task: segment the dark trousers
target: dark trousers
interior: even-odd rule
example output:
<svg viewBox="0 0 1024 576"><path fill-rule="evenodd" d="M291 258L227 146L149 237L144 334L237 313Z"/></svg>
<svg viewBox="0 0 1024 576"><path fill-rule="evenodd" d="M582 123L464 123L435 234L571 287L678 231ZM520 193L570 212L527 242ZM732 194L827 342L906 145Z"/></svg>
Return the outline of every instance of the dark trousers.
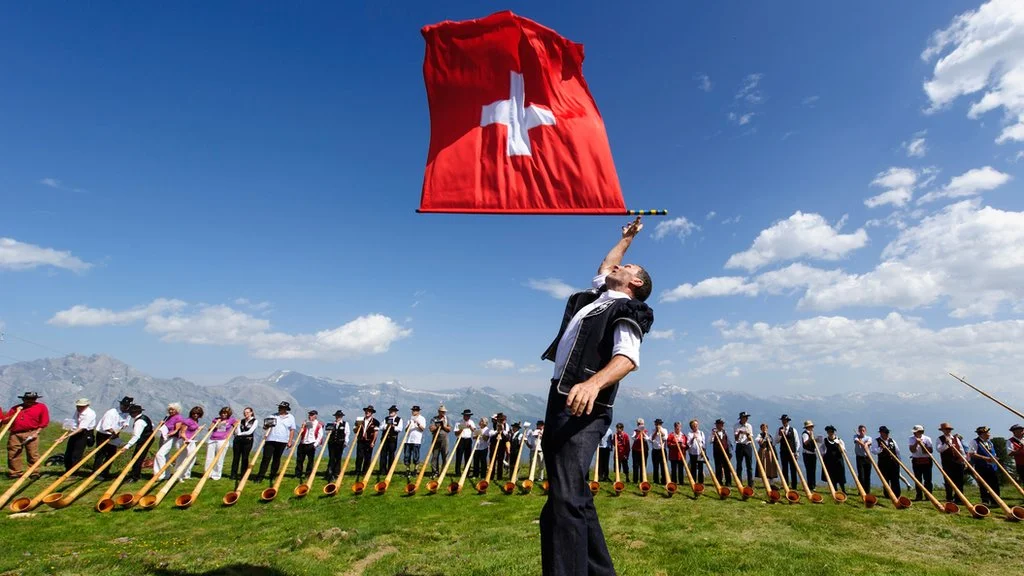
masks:
<svg viewBox="0 0 1024 576"><path fill-rule="evenodd" d="M503 439L498 442L494 449L497 451L492 479L499 480L503 478L505 468L504 461L507 455L507 452L505 446L505 440Z"/></svg>
<svg viewBox="0 0 1024 576"><path fill-rule="evenodd" d="M753 479L754 471L752 466L753 460L753 446L749 444L737 444L736 449L737 475L742 479L744 471L746 469L746 486L753 486Z"/></svg>
<svg viewBox="0 0 1024 576"><path fill-rule="evenodd" d="M918 461L917 459L912 459L912 468L914 476L920 483L924 485L925 489L929 492L933 492L932 475L932 464L931 459ZM916 499L920 500L924 498L924 494L919 486L915 483L916 493Z"/></svg>
<svg viewBox="0 0 1024 576"><path fill-rule="evenodd" d="M421 451L421 444L405 443L403 450L403 462L406 468L413 467L418 467L420 461Z"/></svg>
<svg viewBox="0 0 1024 576"><path fill-rule="evenodd" d="M728 454L715 449L714 454L714 464L715 476L723 486L727 486L731 485L729 474L727 467L727 462L730 457Z"/></svg>
<svg viewBox="0 0 1024 576"><path fill-rule="evenodd" d="M358 475L364 475L369 467L372 459L373 447L373 443L358 441L356 448L356 460L355 473Z"/></svg>
<svg viewBox="0 0 1024 576"><path fill-rule="evenodd" d="M598 463L598 475L600 481L610 481L609 475L610 471L609 464L612 452L612 448L599 448Z"/></svg>
<svg viewBox="0 0 1024 576"><path fill-rule="evenodd" d="M664 455L661 450L652 450L651 456L652 460L652 468L653 474L652 479L652 483L656 485L662 485L667 483L667 479L665 477L663 459Z"/></svg>
<svg viewBox="0 0 1024 576"><path fill-rule="evenodd" d="M137 481L141 479L143 463L146 457L146 453L141 456L136 458L131 470L126 478ZM143 448L145 441L144 439L140 439L136 444L134 448L133 457L139 453ZM148 445L147 447L147 453L148 451Z"/></svg>
<svg viewBox="0 0 1024 576"><path fill-rule="evenodd" d="M954 486L962 492L964 485L964 465L958 463L948 463L943 466L943 470L950 479L953 484L946 482L945 487L946 501L951 502L963 503L956 494L953 488Z"/></svg>
<svg viewBox="0 0 1024 576"><path fill-rule="evenodd" d="M300 479L306 478L310 473L314 464L316 447L314 443L300 443L297 448L297 456L295 472L295 476Z"/></svg>
<svg viewBox="0 0 1024 576"><path fill-rule="evenodd" d="M976 470L984 481L991 488L995 495L1000 495L1000 489L998 472L987 463L983 462L971 462ZM995 500L990 492L979 484L979 489L982 501L987 505L992 506L996 505Z"/></svg>
<svg viewBox="0 0 1024 576"><path fill-rule="evenodd" d="M803 453L803 460L808 488L813 491L816 487L817 456L814 454L809 454Z"/></svg>
<svg viewBox="0 0 1024 576"><path fill-rule="evenodd" d="M618 463L620 472L624 477L623 481L628 482L630 473L629 462L628 458L621 458Z"/></svg>
<svg viewBox="0 0 1024 576"><path fill-rule="evenodd" d="M431 471L434 476L439 475L441 470L444 466L446 457L448 459L448 439L446 433L440 432L444 435L439 438L435 444L435 448L433 453L429 457L431 464Z"/></svg>
<svg viewBox="0 0 1024 576"><path fill-rule="evenodd" d="M858 478L865 492L870 494L871 490L871 481L872 467L870 461L867 456L856 456L856 465ZM962 484L962 469L961 471L961 486Z"/></svg>
<svg viewBox="0 0 1024 576"><path fill-rule="evenodd" d="M263 452L257 477L258 480L264 480L267 470L269 464L270 469L270 476L275 479L279 470L281 456L288 445L286 442L272 441L267 441L264 445Z"/></svg>
<svg viewBox="0 0 1024 576"><path fill-rule="evenodd" d="M549 394L545 418L546 426L542 441L550 489L546 502L540 516L542 571L545 576L614 576L615 572L587 482L587 471L595 450L611 422L611 409L595 406L591 414L577 417L569 415L565 407L566 398L552 387Z"/></svg>
<svg viewBox="0 0 1024 576"><path fill-rule="evenodd" d="M328 463L326 475L330 482L334 480L340 475L340 471L345 447L345 443L328 443Z"/></svg>
<svg viewBox="0 0 1024 576"><path fill-rule="evenodd" d="M249 465L250 455L253 445L253 435L246 436L235 436L232 445L231 479L240 479L247 469Z"/></svg>
<svg viewBox="0 0 1024 576"><path fill-rule="evenodd" d="M378 475L385 474L390 467L397 455L397 438L385 440L381 451L380 462L380 466L378 469Z"/></svg>
<svg viewBox="0 0 1024 576"><path fill-rule="evenodd" d="M68 438L64 456L64 461L65 471L69 470L77 463L82 460L89 438L93 437L93 432L90 430L77 433Z"/></svg>
<svg viewBox="0 0 1024 576"><path fill-rule="evenodd" d="M456 452L455 463L456 469L455 471L456 475L461 475L463 466L471 466L472 453L472 439L466 438L459 438L456 448Z"/></svg>
<svg viewBox="0 0 1024 576"><path fill-rule="evenodd" d="M701 461L697 455L689 455L689 466L697 484L704 484L704 470L703 461Z"/></svg>
<svg viewBox="0 0 1024 576"><path fill-rule="evenodd" d="M488 464L487 459L488 450L484 449L479 449L474 451L472 465L471 476L475 478L481 479L485 476Z"/></svg>
<svg viewBox="0 0 1024 576"><path fill-rule="evenodd" d="M685 473L683 469L683 462L680 460L670 460L671 470L671 480L675 483L680 485L683 484L685 477Z"/></svg>
<svg viewBox="0 0 1024 576"><path fill-rule="evenodd" d="M642 464L646 464L650 461L646 450L642 452L634 450L632 453L633 463L632 467L633 473L631 482L638 483L642 480L642 476L641 472ZM641 461L643 457L643 462Z"/></svg>
<svg viewBox="0 0 1024 576"><path fill-rule="evenodd" d="M791 488L799 486L798 481L796 463L794 459L790 457L789 453L783 446L780 454L781 458L780 464L781 469L780 472L782 476L789 484Z"/></svg>
<svg viewBox="0 0 1024 576"><path fill-rule="evenodd" d="M94 471L103 464L116 455L118 448L110 442L98 450L94 458L92 467ZM96 432L96 444L98 445L114 437L114 435L101 432ZM111 473L109 468L102 473L102 478L110 478Z"/></svg>
<svg viewBox="0 0 1024 576"><path fill-rule="evenodd" d="M889 462L880 459L878 463L883 476L897 498L901 496L900 469L898 465L894 462Z"/></svg>

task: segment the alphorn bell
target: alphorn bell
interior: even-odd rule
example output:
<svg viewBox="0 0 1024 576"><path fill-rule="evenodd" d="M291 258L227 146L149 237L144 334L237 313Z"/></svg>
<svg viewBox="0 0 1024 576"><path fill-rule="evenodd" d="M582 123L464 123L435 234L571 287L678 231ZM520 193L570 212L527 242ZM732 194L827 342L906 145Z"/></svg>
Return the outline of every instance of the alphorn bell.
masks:
<svg viewBox="0 0 1024 576"><path fill-rule="evenodd" d="M145 485L135 493L124 493L117 496L114 500L117 506L123 508L129 508L140 502L142 498L146 496L151 488L159 482L161 477L173 464L185 450L188 444L183 442L179 448L166 460L164 465L157 471Z"/></svg>
<svg viewBox="0 0 1024 576"><path fill-rule="evenodd" d="M335 430L328 431L319 453L314 461L312 469L305 482L297 486L293 491L293 495L297 498L301 498L308 494L311 488L323 456L327 449L329 441Z"/></svg>
<svg viewBox="0 0 1024 576"><path fill-rule="evenodd" d="M6 417L9 419L6 425L0 431L0 441L4 438L12 427L17 417L22 410L22 406L18 406Z"/></svg>
<svg viewBox="0 0 1024 576"><path fill-rule="evenodd" d="M0 496L0 509L2 509L7 503L19 490L22 485L35 473L37 469L43 465L56 448L70 436L70 432L67 431L59 437L17 480Z"/></svg>
<svg viewBox="0 0 1024 576"><path fill-rule="evenodd" d="M770 453L772 459L779 473L780 481L786 496L787 501L793 504L799 502L800 496L798 492L790 487L787 482L780 463L779 457L776 453L774 444L769 435L768 440L771 448Z"/></svg>
<svg viewBox="0 0 1024 576"><path fill-rule="evenodd" d="M405 493L410 496L415 494L419 487L424 477L427 467L430 463L436 443L440 435L438 432L443 432L442 428L438 425L438 430L433 434L433 438L426 457L417 476L415 483L407 483L405 489Z"/></svg>
<svg viewBox="0 0 1024 576"><path fill-rule="evenodd" d="M156 495L147 495L139 499L138 506L143 509L149 510L154 508L159 505L169 492L177 483L181 476L194 465L194 458L190 456L186 453L183 461L179 464L170 478ZM211 424L197 444L199 446L205 444L209 437L216 428ZM183 447L187 447L189 442L183 442ZM199 434L198 428L193 438ZM198 456L198 447L195 453Z"/></svg>
<svg viewBox="0 0 1024 576"><path fill-rule="evenodd" d="M826 465L821 451L816 441L813 442L818 460L821 463L822 471L829 489L831 496L835 503L843 503L846 499L846 494L835 490L833 481Z"/></svg>
<svg viewBox="0 0 1024 576"><path fill-rule="evenodd" d="M31 499L23 497L16 499L12 502L10 507L13 512L27 512L37 507L45 498L51 494L72 475L113 439L112 435L106 440L98 445L78 462L36 496ZM37 460L39 463L42 459Z"/></svg>
<svg viewBox="0 0 1024 576"><path fill-rule="evenodd" d="M807 497L812 503L822 503L823 499L822 496L811 491L805 475L795 457L794 452L789 444L788 439L787 439L781 443L786 447L786 450L789 455ZM813 443L815 441L812 435L811 439Z"/></svg>
<svg viewBox="0 0 1024 576"><path fill-rule="evenodd" d="M381 441L373 455L362 479L355 482L352 487L352 492L356 495L361 495L363 491L369 482L369 479L377 465L384 445L384 440L390 432L392 425L388 424L385 429L385 433L381 437Z"/></svg>
<svg viewBox="0 0 1024 576"><path fill-rule="evenodd" d="M957 513L960 509L953 503L948 503L949 505L945 506L937 500L937 499L916 477L911 470L907 468L903 462L884 444L879 445L898 463L900 467L912 477L917 488L922 491L937 510L941 513Z"/></svg>
<svg viewBox="0 0 1024 576"><path fill-rule="evenodd" d="M1024 507L1019 506L1009 507L1006 503L991 487L982 477L977 471L959 451L955 451L957 455L974 477L980 487L984 487L989 493L989 495L1003 511L1008 521L1017 521L1024 520Z"/></svg>
<svg viewBox="0 0 1024 576"><path fill-rule="evenodd" d="M43 503L53 508L58 509L65 508L74 502L104 471L111 466L116 459L127 451L122 448L116 451L114 455L109 458L102 464L95 469L91 475L81 482L69 493L65 495L58 492L53 493L44 498Z"/></svg>
<svg viewBox="0 0 1024 576"><path fill-rule="evenodd" d="M884 491L893 503L896 509L903 509L911 507L912 503L909 498L904 496L896 497L896 496L889 483L882 473L877 463L871 454L870 450L865 450L865 453L869 460L879 479Z"/></svg>
<svg viewBox="0 0 1024 576"><path fill-rule="evenodd" d="M237 502L244 489L257 461L262 454L263 448L267 440L267 434L264 434L254 453L250 459L249 463L235 489L225 494L222 500L223 506L232 506Z"/></svg>
<svg viewBox="0 0 1024 576"><path fill-rule="evenodd" d="M396 452L384 481L378 482L375 485L375 490L377 494L383 494L387 491L394 473L398 464L399 456ZM398 445L404 447L409 434L411 430L411 427L407 427L401 441Z"/></svg>
<svg viewBox="0 0 1024 576"><path fill-rule="evenodd" d="M676 448L679 453L682 464L692 491L695 497L696 497L703 493L705 489L703 483L697 483L689 467L686 455L682 450L681 446L677 442Z"/></svg>
<svg viewBox="0 0 1024 576"><path fill-rule="evenodd" d="M592 494L596 495L600 492L599 473L600 447L598 447L595 451L594 463L592 480L589 483L589 488Z"/></svg>
<svg viewBox="0 0 1024 576"><path fill-rule="evenodd" d="M641 450L640 452L641 458L641 480L639 487L642 496L646 496L650 490L651 486L647 479L646 461L645 457L646 453L645 437L642 431L639 438Z"/></svg>
<svg viewBox="0 0 1024 576"><path fill-rule="evenodd" d="M973 505L947 474L944 469L930 452L928 455L939 470L947 486L951 487L953 491L964 505L965 505L973 517L977 519L982 519L990 515L990 511L987 506L981 504L977 505ZM953 447L952 450L959 450Z"/></svg>
<svg viewBox="0 0 1024 576"><path fill-rule="evenodd" d="M447 457L437 480L429 481L427 485L428 492L431 494L435 494L445 478L448 470L455 457L458 447L460 439L456 436L453 446Z"/></svg>
<svg viewBox="0 0 1024 576"><path fill-rule="evenodd" d="M460 479L456 482L452 482L448 487L448 494L453 495L457 494L461 491L468 476L470 466L468 461L462 472ZM479 435L474 440L472 447L471 454L475 454L476 448L479 442Z"/></svg>
<svg viewBox="0 0 1024 576"><path fill-rule="evenodd" d="M478 482L476 486L477 492L480 494L485 494L489 486L496 459L498 452L498 447L501 441L502 434L500 431L496 437L495 448L492 454L488 467L485 479Z"/></svg>
<svg viewBox="0 0 1024 576"><path fill-rule="evenodd" d="M159 424L153 428L153 430L149 437L144 440L135 453L118 476L111 484L97 502L96 507L96 511L103 513L109 513L114 509L115 505L113 496L121 485L136 463L141 458L147 453L148 448L151 443L159 433L159 429L163 424L165 420L161 420Z"/></svg>
<svg viewBox="0 0 1024 576"><path fill-rule="evenodd" d="M260 497L261 501L265 502L269 502L276 498L279 492L279 489L291 460L296 452L299 442L307 426L304 422L294 439L291 449L289 450L272 487L267 488L262 491Z"/></svg>
<svg viewBox="0 0 1024 576"><path fill-rule="evenodd" d="M755 460L758 467L759 474L762 480L769 503L776 503L781 499L781 495L778 491L773 489L767 475L764 463L760 457L758 449L753 449Z"/></svg>
<svg viewBox="0 0 1024 576"><path fill-rule="evenodd" d="M873 508L877 502L877 497L867 493L860 481L857 471L849 458L844 446L840 444L840 451L853 478L859 494L866 508Z"/></svg>
<svg viewBox="0 0 1024 576"><path fill-rule="evenodd" d="M669 471L667 454L665 448L665 443L663 440L661 447L661 452L664 476L666 480L665 488L668 497L671 497L678 489L677 485L671 478Z"/></svg>
<svg viewBox="0 0 1024 576"><path fill-rule="evenodd" d="M235 424L230 429L221 446L214 454L214 459L206 469L195 487L191 493L178 496L175 500L175 506L179 508L187 508L192 505L198 497L216 465L226 452L231 438L241 422L236 420ZM207 453L211 449L207 444ZM213 423L210 430L214 429Z"/></svg>
<svg viewBox="0 0 1024 576"><path fill-rule="evenodd" d="M520 464L522 453L525 446L526 432L524 432L521 438L516 457L510 482L506 482L503 487L503 490L506 495L510 495L514 492L517 483Z"/></svg>
<svg viewBox="0 0 1024 576"><path fill-rule="evenodd" d="M709 469L708 471L712 477L715 488L721 499L725 499L729 496L731 492L729 488L721 485L714 471L710 470L710 460L707 455L703 445L698 441L698 446L706 464L708 465Z"/></svg>
<svg viewBox="0 0 1024 576"><path fill-rule="evenodd" d="M540 450L534 449L532 454L531 465L529 475L527 480L523 481L521 488L522 494L527 494L531 492L533 487L537 463Z"/></svg>
<svg viewBox="0 0 1024 576"><path fill-rule="evenodd" d="M747 500L754 492L752 487L743 484L732 463L730 458L726 458L727 467L730 472L736 486L740 487L742 500ZM717 435L713 435L715 441L722 453L727 453Z"/></svg>
<svg viewBox="0 0 1024 576"><path fill-rule="evenodd" d="M356 426L348 452L339 472L338 478L334 481L326 484L323 489L323 494L327 496L334 496L341 485L353 453L358 443L357 439L363 422L359 422Z"/></svg>
<svg viewBox="0 0 1024 576"><path fill-rule="evenodd" d="M614 464L615 468L615 480L613 487L614 494L617 496L621 494L625 487L624 483L621 481L619 452L618 447L618 431L613 438L614 448L614 456L615 460Z"/></svg>

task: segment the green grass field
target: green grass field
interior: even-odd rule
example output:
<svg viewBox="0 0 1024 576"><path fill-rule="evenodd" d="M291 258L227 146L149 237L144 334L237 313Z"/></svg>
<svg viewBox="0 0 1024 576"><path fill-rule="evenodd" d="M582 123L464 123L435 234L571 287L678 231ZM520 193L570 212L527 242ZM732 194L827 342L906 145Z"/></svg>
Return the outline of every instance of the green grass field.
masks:
<svg viewBox="0 0 1024 576"><path fill-rule="evenodd" d="M251 483L235 507L222 507L220 498L234 486L228 479L208 483L198 501L187 510L173 508L174 496L191 491L201 473L197 467L192 481L178 485L156 510L133 509L100 514L93 507L106 485L98 483L70 507L57 511L42 505L30 515L11 518L6 508L0 523L4 546L0 575L74 574L103 575L237 574L386 575L540 575L538 517L545 498L541 493L506 496L495 488L482 497L468 488L461 495L403 495L404 477L396 476L388 493L352 496L350 475L337 497L322 497L322 479L304 500L293 497L294 479L285 479L280 496L268 504L258 501L262 485ZM965 510L954 516L940 514L924 501L907 510L894 510L887 500L867 511L855 497L840 506L833 503L765 504L760 490L746 502L734 496L724 501L707 495L692 499L688 488L667 499L661 486L642 498L634 485L615 498L606 484L596 499L608 543L620 575L744 574L887 575L979 575L1024 573L1024 523L1006 522L998 509L986 520L973 520ZM32 497L53 477L45 475L21 492ZM1022 500L1006 491L1012 506ZM2 480L0 493L12 482Z"/></svg>

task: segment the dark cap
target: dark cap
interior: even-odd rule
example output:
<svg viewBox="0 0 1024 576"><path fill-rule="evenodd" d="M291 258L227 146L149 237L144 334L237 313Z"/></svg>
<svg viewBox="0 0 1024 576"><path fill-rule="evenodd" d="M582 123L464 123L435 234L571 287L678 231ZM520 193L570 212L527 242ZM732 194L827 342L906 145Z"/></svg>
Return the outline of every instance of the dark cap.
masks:
<svg viewBox="0 0 1024 576"><path fill-rule="evenodd" d="M472 416L473 414L473 412L469 409L465 409L462 411L462 415L465 416Z"/></svg>
<svg viewBox="0 0 1024 576"><path fill-rule="evenodd" d="M888 427L883 425L884 426L880 426L878 430L879 433L886 433L886 434L890 433L890 431Z"/></svg>
<svg viewBox="0 0 1024 576"><path fill-rule="evenodd" d="M343 411L339 410L337 410L334 414L335 417L344 417L344 415Z"/></svg>
<svg viewBox="0 0 1024 576"><path fill-rule="evenodd" d="M780 418L781 421L787 421L785 422L791 421L791 418L786 414L782 414Z"/></svg>
<svg viewBox="0 0 1024 576"><path fill-rule="evenodd" d="M498 420L504 420L507 418L506 417L502 412L498 412L495 416L495 419Z"/></svg>
<svg viewBox="0 0 1024 576"><path fill-rule="evenodd" d="M283 401L279 403L278 408L283 408L289 411L291 410L290 403L286 401Z"/></svg>
<svg viewBox="0 0 1024 576"><path fill-rule="evenodd" d="M741 411L738 417L741 418L748 417L749 419L749 416L751 415L744 411Z"/></svg>
<svg viewBox="0 0 1024 576"><path fill-rule="evenodd" d="M140 413L144 411L144 409L139 405L135 404L131 404L128 408L128 412L131 413Z"/></svg>
<svg viewBox="0 0 1024 576"><path fill-rule="evenodd" d="M22 395L17 398L24 400L30 399L35 400L41 397L37 392L31 391L27 391Z"/></svg>
<svg viewBox="0 0 1024 576"><path fill-rule="evenodd" d="M1020 424L1013 424L1009 429L1009 431L1013 432L1019 430L1024 430L1024 426Z"/></svg>
<svg viewBox="0 0 1024 576"><path fill-rule="evenodd" d="M310 415L318 415L318 411L314 409L313 410L309 410L307 414Z"/></svg>
<svg viewBox="0 0 1024 576"><path fill-rule="evenodd" d="M715 423L716 425L721 424L725 424L724 420L720 419L716 419Z"/></svg>
<svg viewBox="0 0 1024 576"><path fill-rule="evenodd" d="M393 404L388 408L389 413L390 412L396 412L399 410L397 406Z"/></svg>
<svg viewBox="0 0 1024 576"><path fill-rule="evenodd" d="M363 408L363 411L366 412L375 413L376 411L372 404L369 405Z"/></svg>
<svg viewBox="0 0 1024 576"><path fill-rule="evenodd" d="M536 423L537 426L542 426L545 424L544 420L538 420Z"/></svg>
<svg viewBox="0 0 1024 576"><path fill-rule="evenodd" d="M514 422L511 425L512 428L517 428L521 427L521 423L518 421Z"/></svg>
<svg viewBox="0 0 1024 576"><path fill-rule="evenodd" d="M421 409L419 405L414 405L413 407L412 405L411 411L421 411Z"/></svg>
<svg viewBox="0 0 1024 576"><path fill-rule="evenodd" d="M986 426L980 426L976 428L976 433L979 434L990 432L990 428Z"/></svg>
<svg viewBox="0 0 1024 576"><path fill-rule="evenodd" d="M120 400L119 404L126 404L130 405L134 402L134 398L126 396Z"/></svg>
<svg viewBox="0 0 1024 576"><path fill-rule="evenodd" d="M825 428L825 431L828 432L836 432L836 428L835 427L831 425L827 425Z"/></svg>
<svg viewBox="0 0 1024 576"><path fill-rule="evenodd" d="M656 418L654 422L655 425L663 424L664 422L662 419L658 418Z"/></svg>

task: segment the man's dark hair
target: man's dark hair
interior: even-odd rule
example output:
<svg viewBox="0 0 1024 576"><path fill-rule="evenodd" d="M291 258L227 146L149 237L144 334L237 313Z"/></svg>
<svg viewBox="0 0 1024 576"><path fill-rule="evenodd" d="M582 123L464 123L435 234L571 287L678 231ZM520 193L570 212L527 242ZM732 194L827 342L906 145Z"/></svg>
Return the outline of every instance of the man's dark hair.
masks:
<svg viewBox="0 0 1024 576"><path fill-rule="evenodd" d="M636 275L643 283L643 285L639 287L634 287L633 292L634 297L644 303L652 293L652 281L650 275L644 268L640 267L640 271Z"/></svg>

